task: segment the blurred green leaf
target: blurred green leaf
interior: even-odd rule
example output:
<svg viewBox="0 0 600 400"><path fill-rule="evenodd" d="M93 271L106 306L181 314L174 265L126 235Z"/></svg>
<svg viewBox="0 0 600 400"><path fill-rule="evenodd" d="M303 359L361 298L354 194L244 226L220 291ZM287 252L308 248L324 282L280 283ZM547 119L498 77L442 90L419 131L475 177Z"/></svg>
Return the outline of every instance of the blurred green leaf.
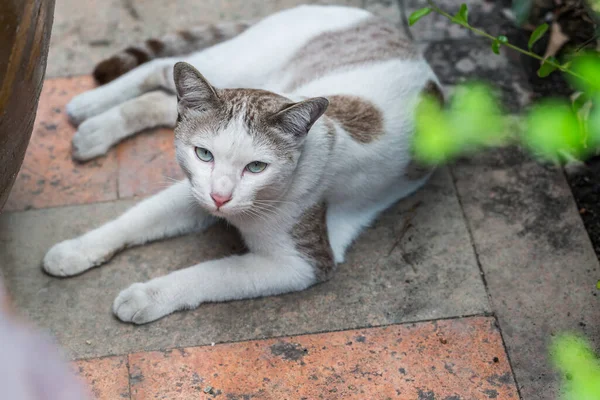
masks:
<svg viewBox="0 0 600 400"><path fill-rule="evenodd" d="M555 57L549 57L545 60L544 60L541 66L538 70L537 73L539 77L545 77L549 76L552 72L556 70L557 67L549 63L550 62L557 63L557 61Z"/></svg>
<svg viewBox="0 0 600 400"><path fill-rule="evenodd" d="M544 23L536 28L531 35L528 42L528 46L529 50L531 50L533 46L537 41L543 37L543 36L547 31L549 27L548 24Z"/></svg>
<svg viewBox="0 0 600 400"><path fill-rule="evenodd" d="M572 108L575 113L577 113L590 101L591 101L590 97L585 94L586 93L580 93L572 102Z"/></svg>
<svg viewBox="0 0 600 400"><path fill-rule="evenodd" d="M576 115L569 104L565 102L556 100L546 100L539 103L532 108L527 117L527 126L523 136L523 140L533 153L549 161L563 160L564 154L568 154L580 159L584 156L588 148L585 134L582 130Z"/></svg>
<svg viewBox="0 0 600 400"><path fill-rule="evenodd" d="M587 121L587 125L589 136L589 141L591 146L596 147L600 146L600 95L596 95L592 102L590 112Z"/></svg>
<svg viewBox="0 0 600 400"><path fill-rule="evenodd" d="M551 346L551 355L556 368L560 371L563 378L562 382L561 395L564 400L596 400L600 399L600 363L598 357L594 353L591 346L584 338L570 334L568 335L560 335L554 340Z"/></svg>
<svg viewBox="0 0 600 400"><path fill-rule="evenodd" d="M507 37L503 35L499 35L497 38L497 39L500 43L504 44L508 43L508 39Z"/></svg>
<svg viewBox="0 0 600 400"><path fill-rule="evenodd" d="M571 84L581 91L588 93L600 93L600 54L595 52L591 52L575 57L572 61L571 70L577 74L581 75L584 80L568 75Z"/></svg>
<svg viewBox="0 0 600 400"><path fill-rule="evenodd" d="M426 7L421 9L417 10L410 15L408 19L409 23L409 27L415 24L418 20L432 12L431 8Z"/></svg>
<svg viewBox="0 0 600 400"><path fill-rule="evenodd" d="M453 125L458 127L459 132L457 137L460 141L462 148L471 148L488 145L492 142L498 142L498 136L502 134L504 130L504 123L500 112L500 108L498 100L489 86L484 83L473 82L456 88L449 109L449 116Z"/></svg>
<svg viewBox="0 0 600 400"><path fill-rule="evenodd" d="M600 281L599 279L596 285L596 289L600 290Z"/></svg>
<svg viewBox="0 0 600 400"><path fill-rule="evenodd" d="M463 25L468 25L468 9L467 5L463 3L463 5L462 3L458 12L452 19L453 22Z"/></svg>
<svg viewBox="0 0 600 400"><path fill-rule="evenodd" d="M452 158L457 152L457 142L454 140L453 127L447 119L437 100L432 97L427 96L422 99L417 108L416 113L416 131L413 140L413 150L415 157L422 162L434 165L445 162Z"/></svg>

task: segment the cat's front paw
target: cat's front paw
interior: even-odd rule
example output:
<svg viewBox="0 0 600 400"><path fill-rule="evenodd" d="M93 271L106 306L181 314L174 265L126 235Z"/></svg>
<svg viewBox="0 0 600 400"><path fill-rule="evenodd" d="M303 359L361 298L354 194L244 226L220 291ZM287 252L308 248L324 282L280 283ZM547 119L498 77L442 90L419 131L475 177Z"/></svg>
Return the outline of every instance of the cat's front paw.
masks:
<svg viewBox="0 0 600 400"><path fill-rule="evenodd" d="M102 121L102 117L95 117L85 121L78 129L72 140L72 156L75 160L82 161L87 161L106 154L113 143L114 127L111 121Z"/></svg>
<svg viewBox="0 0 600 400"><path fill-rule="evenodd" d="M54 276L65 277L75 275L83 272L97 265L89 258L89 253L84 250L78 238L64 241L53 246L46 254L43 260L42 265L43 269L49 274Z"/></svg>
<svg viewBox="0 0 600 400"><path fill-rule="evenodd" d="M131 322L137 324L144 324L158 319L169 314L175 310L169 307L161 301L161 290L150 283L135 283L120 293L115 300L113 306L113 312L122 322Z"/></svg>

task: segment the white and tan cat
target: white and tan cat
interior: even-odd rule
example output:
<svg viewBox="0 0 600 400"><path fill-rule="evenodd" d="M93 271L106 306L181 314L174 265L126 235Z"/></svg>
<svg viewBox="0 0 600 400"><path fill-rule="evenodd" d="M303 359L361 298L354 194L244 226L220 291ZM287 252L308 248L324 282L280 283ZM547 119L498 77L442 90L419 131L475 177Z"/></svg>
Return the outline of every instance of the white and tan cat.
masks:
<svg viewBox="0 0 600 400"><path fill-rule="evenodd" d="M153 321L175 311L197 307L201 303L266 296L301 290L330 278L352 241L379 213L420 187L431 173L412 162L410 153L415 107L423 91L441 96L437 78L424 60L393 24L364 10L337 6L302 6L274 14L254 25L232 24L181 32L128 49L97 66L96 78L112 82L74 98L66 109L74 122L81 123L73 141L74 157L84 161L105 153L115 143L141 130L159 125L174 126L177 159L188 179L143 201L113 221L72 240L67 240L52 247L43 260L43 269L55 276L72 276L103 263L120 250L147 242L203 230L221 217L239 229L249 250L248 254L204 262L143 283L136 283L118 294L112 309L119 319L140 324ZM193 50L198 51L181 58L159 58Z"/></svg>

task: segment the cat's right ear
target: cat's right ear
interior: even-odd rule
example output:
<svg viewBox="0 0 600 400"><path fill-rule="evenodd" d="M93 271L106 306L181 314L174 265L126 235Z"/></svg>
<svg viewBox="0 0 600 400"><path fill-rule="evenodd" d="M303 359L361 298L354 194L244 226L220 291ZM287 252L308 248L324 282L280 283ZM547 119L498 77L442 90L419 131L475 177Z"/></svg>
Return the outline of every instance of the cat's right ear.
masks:
<svg viewBox="0 0 600 400"><path fill-rule="evenodd" d="M174 67L174 79L176 91L178 99L179 107L201 111L205 111L216 106L219 102L219 97L215 89L198 70L191 65L185 62L177 62Z"/></svg>

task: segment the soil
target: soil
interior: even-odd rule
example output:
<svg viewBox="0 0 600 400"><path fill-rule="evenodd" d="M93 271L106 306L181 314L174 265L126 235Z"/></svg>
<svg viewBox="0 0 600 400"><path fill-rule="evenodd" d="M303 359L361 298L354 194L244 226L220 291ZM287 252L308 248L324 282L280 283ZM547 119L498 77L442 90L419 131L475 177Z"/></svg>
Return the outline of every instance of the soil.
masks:
<svg viewBox="0 0 600 400"><path fill-rule="evenodd" d="M600 157L596 157L586 161L586 168L580 170L577 174L571 175L567 174L567 179L569 182L583 221L593 245L597 256L600 256Z"/></svg>
<svg viewBox="0 0 600 400"><path fill-rule="evenodd" d="M593 245L596 255L600 257L600 156L588 159L583 168L578 169L576 173L566 173L565 175L570 186L586 229ZM520 61L527 74L534 95L532 99L536 100L543 97L567 97L574 92L559 73L554 73L545 78L539 78L536 73L539 63L529 57L523 56ZM529 32L521 31L514 36L518 45L525 47ZM547 43L547 36L545 40L540 40L533 49L538 54L542 53ZM572 24L581 24L587 22L580 20L574 21L567 21ZM578 39L583 42L583 37Z"/></svg>

